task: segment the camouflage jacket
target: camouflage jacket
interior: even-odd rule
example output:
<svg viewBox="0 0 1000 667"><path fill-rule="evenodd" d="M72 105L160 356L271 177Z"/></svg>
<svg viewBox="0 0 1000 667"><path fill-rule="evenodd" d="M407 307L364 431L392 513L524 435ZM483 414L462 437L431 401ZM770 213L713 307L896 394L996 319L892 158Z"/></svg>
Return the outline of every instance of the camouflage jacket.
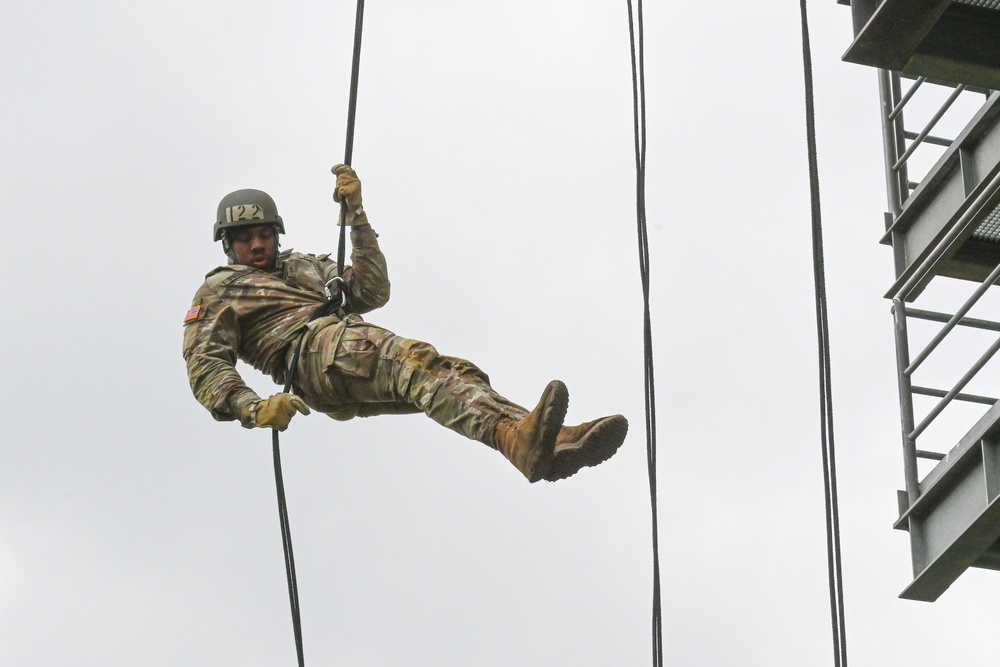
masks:
<svg viewBox="0 0 1000 667"><path fill-rule="evenodd" d="M209 410L215 419L225 421L240 419L245 406L261 398L245 384L235 367L238 359L271 376L280 385L284 384L292 345L303 333L311 318L326 302L324 287L327 281L337 275L337 263L326 255L313 256L289 251L280 252L275 271L266 272L244 265L220 266L207 275L184 319L183 353L192 390L197 400ZM362 217L351 227L352 265L345 268L343 275L346 285L346 313L365 313L384 305L390 295L385 259L378 245L377 235Z"/></svg>

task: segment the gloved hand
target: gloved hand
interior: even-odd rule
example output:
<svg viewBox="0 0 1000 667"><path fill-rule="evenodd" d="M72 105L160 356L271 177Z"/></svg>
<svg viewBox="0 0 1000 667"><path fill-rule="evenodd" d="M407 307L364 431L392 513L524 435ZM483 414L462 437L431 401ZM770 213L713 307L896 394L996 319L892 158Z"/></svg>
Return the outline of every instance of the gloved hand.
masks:
<svg viewBox="0 0 1000 667"><path fill-rule="evenodd" d="M310 413L309 408L300 397L286 393L277 393L272 396L247 407L248 415L255 426L263 428L272 428L282 431L287 428L292 417L298 412L306 415Z"/></svg>
<svg viewBox="0 0 1000 667"><path fill-rule="evenodd" d="M345 199L351 212L356 212L362 208L362 198L361 185L356 173L349 165L339 164L332 167L331 172L337 176L333 197L334 201L339 202Z"/></svg>

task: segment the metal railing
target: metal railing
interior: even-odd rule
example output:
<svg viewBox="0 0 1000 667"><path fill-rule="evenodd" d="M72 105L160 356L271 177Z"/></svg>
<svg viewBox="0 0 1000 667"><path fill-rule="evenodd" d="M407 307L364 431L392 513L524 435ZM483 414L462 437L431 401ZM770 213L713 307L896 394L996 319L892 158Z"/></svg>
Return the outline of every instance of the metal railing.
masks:
<svg viewBox="0 0 1000 667"><path fill-rule="evenodd" d="M963 391L1000 350L999 336L949 389L914 384L913 376L938 349L943 341L960 327L1000 333L1000 322L968 317L968 313L1000 279L1000 266L997 266L966 300L951 312L918 309L907 304L911 291L923 272L914 273L892 299L893 308L906 489L910 504L920 496L918 460L940 461L946 457L943 452L917 448L917 440L954 401L992 406L998 399ZM880 70L879 81L889 214L888 229L892 232L912 193L927 178L933 175L933 166L914 179L913 157L934 147L950 147L954 140L931 134L949 111L956 111L956 102L964 96L990 94L985 90L929 81L924 77L915 78L904 90L903 80L898 73ZM908 131L904 124L904 111L910 108L923 92L936 87L936 94L950 88L943 102L937 105L925 105L919 131ZM908 327L910 319L939 323L943 325L911 359ZM983 189L963 216L975 214L1000 187L1000 176ZM940 399L917 421L914 406L915 395ZM945 234L923 263L929 267L954 239ZM962 228L961 221L952 229L956 232ZM965 120L966 124L975 115L974 111Z"/></svg>
<svg viewBox="0 0 1000 667"><path fill-rule="evenodd" d="M907 80L910 84L903 89L904 77L895 72L879 70L879 86L882 105L883 131L890 211L894 216L898 216L911 192L919 186L926 173L914 180L910 180L909 168L913 157L931 146L948 148L955 139L930 134L949 111L962 112L954 108L959 99L966 100L973 96L987 97L991 91L962 84L951 84L946 82L930 81L925 76ZM915 102L923 103L927 110L923 115L921 129L915 132L905 128L903 112L908 106L912 108ZM928 99L945 90L950 90L948 97L942 102L926 107ZM971 112L964 120L968 121L972 116Z"/></svg>

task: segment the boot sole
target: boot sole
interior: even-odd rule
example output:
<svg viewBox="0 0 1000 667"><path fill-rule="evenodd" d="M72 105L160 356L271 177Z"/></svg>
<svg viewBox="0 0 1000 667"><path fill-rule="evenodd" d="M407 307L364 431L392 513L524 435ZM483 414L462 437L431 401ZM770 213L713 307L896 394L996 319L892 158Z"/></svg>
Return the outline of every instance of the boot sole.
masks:
<svg viewBox="0 0 1000 667"><path fill-rule="evenodd" d="M548 384L540 402L545 405L538 435L533 448L535 455L534 464L530 467L533 472L528 478L529 482L534 483L543 479L550 473L553 462L556 439L564 421L568 406L569 397L567 387L561 381L555 380Z"/></svg>
<svg viewBox="0 0 1000 667"><path fill-rule="evenodd" d="M620 414L597 421L582 437L575 441L561 444L554 454L549 473L544 477L548 481L556 481L570 477L583 468L598 465L609 459L616 453L623 443L628 431L628 421Z"/></svg>

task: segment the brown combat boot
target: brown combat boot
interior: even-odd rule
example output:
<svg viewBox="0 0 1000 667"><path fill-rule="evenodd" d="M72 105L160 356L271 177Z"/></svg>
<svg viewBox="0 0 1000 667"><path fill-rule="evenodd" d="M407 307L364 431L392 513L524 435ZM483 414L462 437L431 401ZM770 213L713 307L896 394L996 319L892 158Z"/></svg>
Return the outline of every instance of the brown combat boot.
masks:
<svg viewBox="0 0 1000 667"><path fill-rule="evenodd" d="M628 430L628 421L623 415L614 415L575 426L561 428L557 437L552 463L544 477L548 481L555 481L569 477L584 467L597 465L611 458L623 443Z"/></svg>
<svg viewBox="0 0 1000 667"><path fill-rule="evenodd" d="M548 473L552 462L556 441L568 407L568 390L561 381L555 380L548 384L536 408L521 420L506 419L499 422L494 433L494 442L497 449L532 483L539 481Z"/></svg>

